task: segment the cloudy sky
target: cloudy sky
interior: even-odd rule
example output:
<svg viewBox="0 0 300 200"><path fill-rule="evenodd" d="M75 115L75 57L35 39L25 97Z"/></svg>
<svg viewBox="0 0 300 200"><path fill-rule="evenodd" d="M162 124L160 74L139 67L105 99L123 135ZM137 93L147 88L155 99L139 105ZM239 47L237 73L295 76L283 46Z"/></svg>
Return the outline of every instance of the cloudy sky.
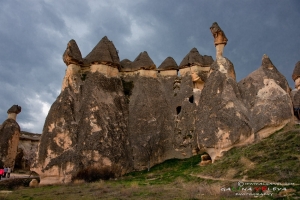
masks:
<svg viewBox="0 0 300 200"><path fill-rule="evenodd" d="M89 53L102 37L107 36L114 44L119 52L120 59L128 58L133 61L141 51L146 51L158 67L167 56L172 56L179 64L186 54L195 46L202 55L212 55L215 59L215 49L209 28L215 20L224 31L229 41L224 50L224 56L229 58L234 64L238 82L260 66L263 54L267 54L278 69L288 80L290 87L295 88L291 76L296 62L300 60L300 0L277 1L269 0L258 0L254 1L242 0L185 0L89 0L85 1L81 0L0 0L0 98L0 124L7 118L7 110L14 104L22 105L22 111L17 118L22 130L38 133L42 132L44 122L50 107L60 92L62 82L66 67L61 58L69 40L75 39L84 57Z"/></svg>

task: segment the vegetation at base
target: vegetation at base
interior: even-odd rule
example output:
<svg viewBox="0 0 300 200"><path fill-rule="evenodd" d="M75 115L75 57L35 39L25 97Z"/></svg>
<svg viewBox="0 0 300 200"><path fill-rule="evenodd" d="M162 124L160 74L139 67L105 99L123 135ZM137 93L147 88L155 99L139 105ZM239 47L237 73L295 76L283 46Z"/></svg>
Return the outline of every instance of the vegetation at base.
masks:
<svg viewBox="0 0 300 200"><path fill-rule="evenodd" d="M39 199L43 200L52 199L126 199L200 199L251 199L251 196L234 196L234 192L224 193L220 192L221 187L227 186L231 186L239 180L246 178L246 180L260 180L268 182L283 183L296 183L286 188L293 190L289 196L285 197L276 192L273 197L267 196L261 197L258 199L296 199L296 196L300 196L300 185L300 126L296 126L291 130L287 127L273 134L269 137L257 143L242 147L234 148L225 153L223 157L212 164L201 167L198 165L200 161L200 155L181 160L177 159L168 160L158 165L152 167L149 173L147 170L129 173L118 179L102 180L90 183L78 180L71 184L61 185L44 186L37 188L27 188L22 186L11 193L7 193L4 199ZM199 175L215 178L216 180L200 178ZM226 180L221 181L221 178Z"/></svg>
<svg viewBox="0 0 300 200"><path fill-rule="evenodd" d="M243 147L234 148L224 154L222 158L211 165L201 168L197 171L204 175L211 176L216 178L223 177L238 179L243 179L244 177L248 179L264 180L285 183L300 183L300 133L299 126L295 126L298 130L294 129L286 132L285 129L280 130L270 136L255 144L253 144Z"/></svg>

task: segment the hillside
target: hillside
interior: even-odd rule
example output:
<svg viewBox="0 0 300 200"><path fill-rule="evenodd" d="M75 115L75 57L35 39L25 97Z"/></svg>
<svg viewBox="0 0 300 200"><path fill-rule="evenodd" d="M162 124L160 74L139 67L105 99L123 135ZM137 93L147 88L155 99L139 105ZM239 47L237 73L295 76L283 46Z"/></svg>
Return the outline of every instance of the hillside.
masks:
<svg viewBox="0 0 300 200"><path fill-rule="evenodd" d="M221 160L217 160L213 164L201 167L197 164L201 161L199 155L183 160L173 159L152 167L149 171L133 172L115 180L101 181L90 183L85 183L81 181L68 185L44 186L36 189L26 188L16 189L11 193L5 193L6 199L54 199L90 199L173 199L246 199L254 196L244 196L243 198L234 196L238 189L237 182L239 181L257 183L276 183L277 185L269 185L268 188L273 193L273 197L265 196L261 199L269 199L278 198L284 195L283 189L289 195L289 199L300 197L300 179L300 125L292 127L288 126L257 143L247 146L234 148L229 151L223 156ZM251 186L252 190L253 194L257 188L262 189L262 185L258 186ZM228 191L228 187L235 191ZM220 191L227 188L226 192ZM289 183L286 185L280 185L280 184Z"/></svg>

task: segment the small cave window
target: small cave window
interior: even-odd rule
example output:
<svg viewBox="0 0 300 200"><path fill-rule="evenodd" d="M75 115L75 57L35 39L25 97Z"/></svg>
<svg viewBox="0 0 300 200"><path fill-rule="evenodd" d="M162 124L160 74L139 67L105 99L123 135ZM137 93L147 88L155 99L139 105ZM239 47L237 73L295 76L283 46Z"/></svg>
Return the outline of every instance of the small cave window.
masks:
<svg viewBox="0 0 300 200"><path fill-rule="evenodd" d="M181 106L180 106L176 107L177 116L179 113L180 115L181 110Z"/></svg>
<svg viewBox="0 0 300 200"><path fill-rule="evenodd" d="M81 80L84 81L85 81L87 74L81 74Z"/></svg>
<svg viewBox="0 0 300 200"><path fill-rule="evenodd" d="M194 96L193 95L189 97L189 101L190 103L194 103Z"/></svg>

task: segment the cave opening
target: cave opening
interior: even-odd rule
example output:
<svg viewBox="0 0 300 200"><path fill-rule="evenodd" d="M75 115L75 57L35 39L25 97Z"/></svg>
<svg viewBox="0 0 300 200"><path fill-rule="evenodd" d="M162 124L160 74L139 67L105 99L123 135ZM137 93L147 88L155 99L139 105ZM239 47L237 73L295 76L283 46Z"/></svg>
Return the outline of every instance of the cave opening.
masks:
<svg viewBox="0 0 300 200"><path fill-rule="evenodd" d="M194 103L194 96L193 95L189 97L189 101L190 103Z"/></svg>
<svg viewBox="0 0 300 200"><path fill-rule="evenodd" d="M181 106L180 106L176 107L177 116L179 113L180 115L181 110Z"/></svg>

